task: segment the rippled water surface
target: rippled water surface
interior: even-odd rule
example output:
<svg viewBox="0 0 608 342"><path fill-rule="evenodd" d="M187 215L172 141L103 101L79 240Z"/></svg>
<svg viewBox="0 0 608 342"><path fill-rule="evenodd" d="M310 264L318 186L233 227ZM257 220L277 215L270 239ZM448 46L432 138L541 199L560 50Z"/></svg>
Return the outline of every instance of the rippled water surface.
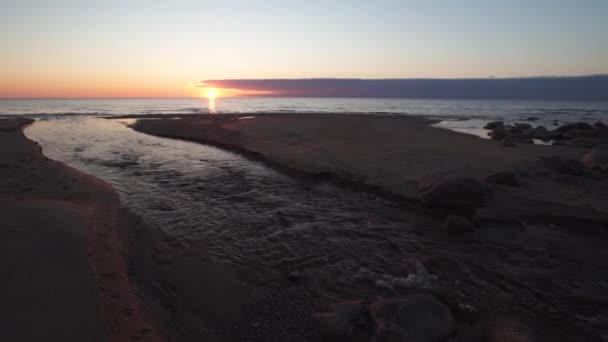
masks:
<svg viewBox="0 0 608 342"><path fill-rule="evenodd" d="M227 263L240 270L242 276L256 282L269 284L284 281L288 275L306 277L320 282L318 290L331 292L332 286L341 286L340 282L352 283L351 289L357 289L355 279L362 278L361 287L382 279L390 281L409 275L402 270L391 270L395 254L403 255L416 252L418 243L405 246L402 232L406 228L413 232L428 230L424 219L411 214L407 217L392 204L368 195L338 189L330 185L295 180L235 154L204 145L155 137L135 132L125 126L125 121L79 117L40 120L26 130L27 136L39 142L48 157L59 160L110 183L120 192L123 202L147 220L172 234L203 241L216 262Z"/></svg>
<svg viewBox="0 0 608 342"><path fill-rule="evenodd" d="M608 335L606 324L608 296L605 241L601 236L574 235L559 225L541 223L512 223L484 222L474 234L461 237L446 236L440 229L440 222L415 212L409 212L372 195L353 192L326 184L299 180L283 175L238 155L200 144L161 138L134 132L125 125L129 122L79 116L58 118L45 117L27 128L26 135L42 145L44 154L111 183L120 193L123 203L140 215L148 222L189 243L207 251L214 262L227 265L243 280L253 285L284 287L294 282L305 285L310 292L328 301L402 294L414 289L427 288L449 294L466 311L485 306L553 322L557 320Z"/></svg>

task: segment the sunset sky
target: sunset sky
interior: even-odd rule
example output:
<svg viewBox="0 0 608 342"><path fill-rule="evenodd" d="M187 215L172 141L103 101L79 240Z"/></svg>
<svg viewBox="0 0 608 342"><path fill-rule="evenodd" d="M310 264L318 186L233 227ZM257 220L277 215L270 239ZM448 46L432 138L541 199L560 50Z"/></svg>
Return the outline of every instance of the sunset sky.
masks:
<svg viewBox="0 0 608 342"><path fill-rule="evenodd" d="M186 97L203 95L204 88L194 86L205 80L222 79L295 78L439 78L608 74L608 1L603 0L419 1L202 1L133 1L1 0L0 5L0 97ZM239 95L226 90L221 96Z"/></svg>

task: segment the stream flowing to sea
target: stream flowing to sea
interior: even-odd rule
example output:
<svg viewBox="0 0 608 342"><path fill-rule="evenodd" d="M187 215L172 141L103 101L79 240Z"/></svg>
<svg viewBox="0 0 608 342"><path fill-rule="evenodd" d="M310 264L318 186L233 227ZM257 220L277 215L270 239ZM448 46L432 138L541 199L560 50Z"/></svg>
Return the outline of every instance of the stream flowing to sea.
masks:
<svg viewBox="0 0 608 342"><path fill-rule="evenodd" d="M206 145L157 137L136 132L126 126L133 120L104 119L86 115L44 115L25 129L26 136L39 143L45 155L110 183L120 194L122 203L152 225L205 250L212 261L230 269L242 280L250 285L272 288L286 288L294 283L302 285L316 297L328 303L355 298L373 299L400 295L424 289L447 293L464 310L475 310L489 299L498 306L506 305L514 312L545 313L557 309L602 333L607 333L601 319L604 312L589 308L586 301L570 298L578 291L592 302L606 303L603 257L586 252L604 250L604 240L588 236L574 236L561 227L541 222L485 222L476 234L461 239L445 236L436 219L403 209L391 202L367 193L354 192L325 183L301 180L282 174L241 156Z"/></svg>

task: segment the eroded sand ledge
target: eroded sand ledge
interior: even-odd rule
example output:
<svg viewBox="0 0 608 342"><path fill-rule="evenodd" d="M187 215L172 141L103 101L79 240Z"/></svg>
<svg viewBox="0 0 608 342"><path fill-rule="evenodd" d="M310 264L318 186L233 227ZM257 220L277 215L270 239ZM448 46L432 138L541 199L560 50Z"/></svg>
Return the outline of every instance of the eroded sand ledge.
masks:
<svg viewBox="0 0 608 342"><path fill-rule="evenodd" d="M296 175L329 180L352 187L373 191L394 199L411 208L420 208L417 187L419 180L441 174L467 174L481 179L501 170L517 170L527 176L522 179L522 186L515 188L493 185L496 198L478 213L479 218L502 219L546 218L559 219L572 218L604 221L608 216L608 188L605 183L592 177L573 177L558 174L539 165L539 159L555 156L565 159L579 159L587 150L554 146L524 145L508 148L497 142L433 127L431 120L419 117L346 114L220 114L177 119L139 120L131 127L138 131L155 135L207 143L241 153L251 158L263 161L273 167Z"/></svg>
<svg viewBox="0 0 608 342"><path fill-rule="evenodd" d="M0 259L0 302L2 302L0 336L10 341L125 341L139 339L150 341L165 341L164 335L147 313L128 274L128 223L133 221L131 215L121 207L117 193L106 183L43 156L38 145L24 137L21 128L34 122L28 119L2 119L0 123L0 205L0 216L2 220L0 245L3 255Z"/></svg>

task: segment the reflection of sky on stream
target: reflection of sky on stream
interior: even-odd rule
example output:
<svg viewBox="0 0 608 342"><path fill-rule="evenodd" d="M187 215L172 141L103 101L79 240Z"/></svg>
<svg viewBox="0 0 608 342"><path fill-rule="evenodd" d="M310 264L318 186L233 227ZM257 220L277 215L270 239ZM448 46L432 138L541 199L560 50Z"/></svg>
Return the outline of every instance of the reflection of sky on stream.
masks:
<svg viewBox="0 0 608 342"><path fill-rule="evenodd" d="M285 275L293 271L303 277L310 277L320 282L320 288L330 289L333 282L352 283L353 278L366 278L361 285L367 286L377 280L407 278L409 274L403 270L391 269L390 259L396 260L419 249L415 244L409 245L402 233L406 226L418 234L426 229L423 218L411 215L407 218L392 205L374 197L341 190L327 184L314 184L284 176L257 163L213 147L188 142L159 138L134 132L116 121L81 117L39 121L27 129L27 135L40 143L45 154L109 182L119 191L124 202L148 221L173 234L203 241L216 262L226 262L241 270L241 275L256 282L269 283L286 279ZM410 277L407 282L414 284L416 280Z"/></svg>

